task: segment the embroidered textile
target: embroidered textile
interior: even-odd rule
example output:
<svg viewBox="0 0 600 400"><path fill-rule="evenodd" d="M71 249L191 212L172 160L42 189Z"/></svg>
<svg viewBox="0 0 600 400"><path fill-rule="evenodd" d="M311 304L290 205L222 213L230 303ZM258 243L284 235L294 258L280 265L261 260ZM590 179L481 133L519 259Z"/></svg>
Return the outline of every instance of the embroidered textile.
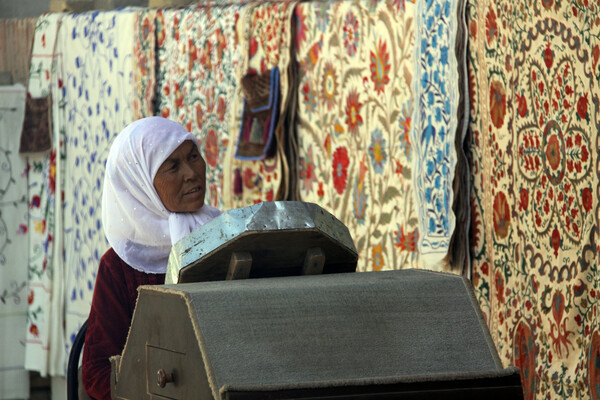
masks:
<svg viewBox="0 0 600 400"><path fill-rule="evenodd" d="M156 33L155 29L156 25L156 10L144 10L136 15L134 36L133 65L133 82L134 88L132 100L134 119L149 117L153 115L156 80Z"/></svg>
<svg viewBox="0 0 600 400"><path fill-rule="evenodd" d="M163 117L175 120L183 125L200 140L203 156L207 163L206 181L207 185L207 203L221 209L233 208L230 191L226 185L227 175L231 173L230 164L224 161L230 142L234 142L235 130L230 124L233 100L238 85L235 73L239 60L239 52L238 41L235 35L235 24L240 12L240 6L225 6L221 7L192 7L188 8L159 10L156 16L156 38L158 51L157 102L160 113Z"/></svg>
<svg viewBox="0 0 600 400"><path fill-rule="evenodd" d="M414 15L415 6L410 2L370 2L340 1L331 3L301 3L296 10L296 39L300 66L298 102L298 132L300 169L299 174L301 199L322 205L339 218L349 227L359 254L358 270L375 270L419 267L417 209L413 196L412 163L414 152L410 135L413 107L411 84L413 79Z"/></svg>
<svg viewBox="0 0 600 400"><path fill-rule="evenodd" d="M28 370L37 371L44 377L49 372L50 348L52 340L50 336L50 326L53 319L51 311L53 276L53 253L54 219L56 171L56 150L52 149L47 155L29 155L28 190L29 214L28 223L29 245L29 286L27 320L26 354L25 365ZM38 18L32 53L28 89L28 94L34 99L46 99L50 92L56 37L63 14L45 14ZM62 341L60 348L62 354Z"/></svg>
<svg viewBox="0 0 600 400"><path fill-rule="evenodd" d="M133 78L135 27L141 12L135 9L124 9L119 11L93 12L64 16L58 38L57 52L62 55L59 61L53 89L56 99L53 115L54 129L58 142L65 143L57 159L57 192L64 193L64 202L57 208L55 246L63 251L55 251L54 276L64 276L64 288L54 288L64 295L65 309L64 344L56 356L56 374L65 374L66 359L75 336L83 322L88 316L99 259L109 246L102 231L100 205L105 162L113 138L128 124L133 120L132 93L134 89Z"/></svg>
<svg viewBox="0 0 600 400"><path fill-rule="evenodd" d="M25 368L25 346L26 316L28 300L27 281L27 261L26 257L28 245L27 208L27 162L18 153L21 127L23 123L26 94L25 87L20 84L0 87L0 336L1 340L0 351L0 399L29 398L29 376Z"/></svg>
<svg viewBox="0 0 600 400"><path fill-rule="evenodd" d="M226 183L232 190L231 207L241 207L264 201L288 198L289 194L287 178L288 168L284 147L284 124L291 92L296 84L290 78L289 71L292 39L291 21L296 2L292 1L250 4L244 7L236 26L240 43L240 52L242 57L235 75L238 82L249 72L263 73L275 67L279 68L280 96L280 104L279 121L274 136L277 156L254 161L238 159L234 157L238 139L230 141L225 163L232 166L232 173L226 177L233 180ZM232 125L237 133L242 123L243 92L240 85L236 89L232 114Z"/></svg>
<svg viewBox="0 0 600 400"><path fill-rule="evenodd" d="M504 365L515 364L521 368L525 399L563 398L568 399L599 399L600 335L597 310L599 285L597 235L600 218L598 141L599 119L598 111L599 93L600 24L598 3L585 1L558 1L526 2L469 0L469 7L471 119L471 158L473 174L471 243L474 285Z"/></svg>
<svg viewBox="0 0 600 400"><path fill-rule="evenodd" d="M463 1L454 1L421 1L416 3L415 18L416 29L415 42L413 91L415 98L415 104L412 115L411 142L414 148L413 167L413 183L418 206L419 224L419 249L423 266L436 269L457 269L462 272L462 266L447 266L447 256L450 249L450 242L456 228L466 230L466 224L457 227L455 215L452 209L454 198L453 186L457 161L462 155L462 142L464 138L466 126L459 116L461 87L459 85L459 68L456 56L456 46L464 43L464 38L456 34L462 21L458 17L463 9Z"/></svg>

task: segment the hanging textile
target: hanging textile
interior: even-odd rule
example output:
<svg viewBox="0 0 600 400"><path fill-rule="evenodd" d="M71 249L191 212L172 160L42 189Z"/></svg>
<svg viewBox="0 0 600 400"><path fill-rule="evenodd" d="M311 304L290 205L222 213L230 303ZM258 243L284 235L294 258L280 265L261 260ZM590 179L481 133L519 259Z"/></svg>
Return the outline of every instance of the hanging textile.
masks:
<svg viewBox="0 0 600 400"><path fill-rule="evenodd" d="M20 84L0 87L0 267L0 399L22 399L29 398L29 376L25 368L25 336L28 298L27 281L28 228L27 223L27 161L18 155L20 133L23 121L26 95L25 87Z"/></svg>
<svg viewBox="0 0 600 400"><path fill-rule="evenodd" d="M133 111L133 119L135 120L154 115L154 102L156 83L156 34L155 30L156 24L156 10L144 10L136 14L136 18L134 27L133 74L132 78L134 90L132 99Z"/></svg>
<svg viewBox="0 0 600 400"><path fill-rule="evenodd" d="M51 311L54 268L52 264L55 232L54 221L56 166L56 149L53 148L50 153L29 155L28 189L29 215L28 225L29 239L29 274L25 365L28 370L37 371L43 376L47 375L49 370L50 334L50 327L53 317ZM63 14L44 14L38 18L31 59L31 66L28 85L28 95L33 99L45 99L49 96L51 87L51 77L54 73L55 56L54 51L57 33ZM52 107L50 102L50 113Z"/></svg>
<svg viewBox="0 0 600 400"><path fill-rule="evenodd" d="M159 10L156 17L156 42L158 50L157 102L160 114L164 117L177 121L183 125L199 139L203 156L207 164L206 179L208 203L218 208L225 209L233 207L225 182L227 175L232 173L230 164L224 161L230 142L236 138L230 123L233 103L238 84L235 73L239 60L239 46L235 34L235 24L240 14L241 6L225 6L199 7Z"/></svg>
<svg viewBox="0 0 600 400"><path fill-rule="evenodd" d="M300 170L300 192L302 200L320 204L339 218L349 227L359 254L359 271L419 267L417 207L415 203L411 178L413 174L412 159L414 152L410 135L413 107L411 84L413 78L414 6L411 2L369 2L339 1L330 3L301 3L296 10L296 25L297 57L300 64L298 103L298 131Z"/></svg>
<svg viewBox="0 0 600 400"><path fill-rule="evenodd" d="M51 343L51 351L57 351L49 373L61 375L65 372L66 360L75 336L83 322L88 316L99 259L109 247L101 227L101 195L105 161L112 141L117 133L134 119L132 95L135 91L133 79L136 21L140 21L141 10L128 8L116 11L94 12L64 16L58 37L57 52L60 56L53 82L53 92L56 96L53 118L56 143L64 143L56 158L57 166L56 191L64 196L63 203L56 207L55 246L54 259L54 281L61 280L63 287L53 287L53 293L65 293L62 299L52 300L59 311L60 302L64 300L64 345L60 348ZM61 327L57 327L51 334L60 332Z"/></svg>
<svg viewBox="0 0 600 400"><path fill-rule="evenodd" d="M292 93L297 84L292 78L288 69L291 61L292 41L292 15L296 4L295 0L282 2L266 2L246 5L237 22L237 30L240 46L241 59L235 76L239 83L246 75L262 75L270 72L276 67L278 71L279 88L278 93L279 101L277 125L270 140L264 140L265 144L273 142L275 155L257 160L248 160L235 157L239 143L245 129L242 119L244 103L244 95L242 86L238 85L234 101L231 125L237 135L230 141L225 161L226 165L231 165L231 171L225 178L227 193L231 198L231 207L242 207L262 201L271 201L277 199L285 199L289 197L288 166L284 149L285 131L285 121L289 113L294 113L293 109L289 109Z"/></svg>
<svg viewBox="0 0 600 400"><path fill-rule="evenodd" d="M32 45L35 34L35 30L37 18L25 18L21 19L10 19L0 20L0 72L9 72L14 83L20 82L26 86L28 78L30 67Z"/></svg>
<svg viewBox="0 0 600 400"><path fill-rule="evenodd" d="M600 26L598 3L585 1L542 2L484 1L469 0L471 119L470 151L473 174L471 244L473 267L473 282L503 363L517 365L521 368L525 399L600 399L600 332L597 307L599 294L598 251L598 225L600 221L598 137L599 126Z"/></svg>
<svg viewBox="0 0 600 400"><path fill-rule="evenodd" d="M455 187L455 174L458 161L466 163L462 149L467 124L462 115L465 106L461 102L461 76L465 75L464 60L457 60L456 49L464 47L465 33L462 29L464 4L462 0L448 1L421 1L416 3L415 18L416 29L414 58L415 66L412 87L415 98L415 104L412 115L411 142L414 148L413 167L413 183L418 206L419 226L419 250L423 266L434 269L455 271L461 273L468 267L466 240L458 240L454 245L463 247L459 260L449 260L451 240L456 233L465 237L469 219L457 222L453 206L456 191L466 190L468 187ZM464 198L464 203L457 206L463 215L468 208L468 198ZM460 170L466 175L468 171ZM468 100L464 95L463 101Z"/></svg>

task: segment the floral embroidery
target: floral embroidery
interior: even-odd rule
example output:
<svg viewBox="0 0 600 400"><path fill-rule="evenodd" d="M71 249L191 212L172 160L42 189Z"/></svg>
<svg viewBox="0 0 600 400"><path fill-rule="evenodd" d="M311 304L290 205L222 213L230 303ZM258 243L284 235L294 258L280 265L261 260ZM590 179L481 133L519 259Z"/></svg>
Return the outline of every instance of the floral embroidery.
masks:
<svg viewBox="0 0 600 400"><path fill-rule="evenodd" d="M342 194L346 186L347 172L349 161L347 150L345 147L339 147L334 151L333 158L332 173L334 186L336 190L339 194Z"/></svg>

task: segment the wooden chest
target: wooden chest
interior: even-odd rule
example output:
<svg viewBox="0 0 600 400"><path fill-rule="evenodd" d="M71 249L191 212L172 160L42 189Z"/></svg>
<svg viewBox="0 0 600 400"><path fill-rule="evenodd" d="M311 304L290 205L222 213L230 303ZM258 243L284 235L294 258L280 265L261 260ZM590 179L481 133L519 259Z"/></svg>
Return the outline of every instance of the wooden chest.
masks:
<svg viewBox="0 0 600 400"><path fill-rule="evenodd" d="M457 276L417 270L395 271L286 277L142 287L127 344L121 358L113 359L113 394L116 399L385 399L522 399L518 369L503 369L474 299L469 283Z"/></svg>

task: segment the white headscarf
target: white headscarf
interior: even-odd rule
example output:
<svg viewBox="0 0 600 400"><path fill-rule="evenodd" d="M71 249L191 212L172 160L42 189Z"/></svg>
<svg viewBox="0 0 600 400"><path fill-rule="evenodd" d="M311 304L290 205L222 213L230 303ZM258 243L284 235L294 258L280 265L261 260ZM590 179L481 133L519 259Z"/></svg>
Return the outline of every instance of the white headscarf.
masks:
<svg viewBox="0 0 600 400"><path fill-rule="evenodd" d="M156 172L165 160L186 140L190 140L196 144L200 150L197 139L179 124L161 117L149 117L132 122L117 136L112 145L108 156L104 181L102 204L102 218L104 231L108 241L119 257L136 270L151 273L165 273L171 246L194 229L220 214L219 210L206 204L194 213L173 213L166 209L156 191L153 182Z"/></svg>

